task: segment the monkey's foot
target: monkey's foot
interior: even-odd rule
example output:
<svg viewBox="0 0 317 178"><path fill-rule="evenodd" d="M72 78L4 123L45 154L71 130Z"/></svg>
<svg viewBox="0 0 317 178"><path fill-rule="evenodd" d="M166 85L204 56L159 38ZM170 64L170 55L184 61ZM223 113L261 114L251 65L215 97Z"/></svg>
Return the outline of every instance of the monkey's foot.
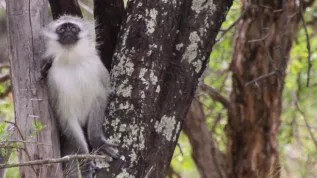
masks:
<svg viewBox="0 0 317 178"><path fill-rule="evenodd" d="M105 139L101 139L100 141L101 142L97 144L95 143L93 147L94 150L101 154L106 154L112 157L113 158L118 159L120 157L118 149L114 148L118 146L119 145L111 143Z"/></svg>

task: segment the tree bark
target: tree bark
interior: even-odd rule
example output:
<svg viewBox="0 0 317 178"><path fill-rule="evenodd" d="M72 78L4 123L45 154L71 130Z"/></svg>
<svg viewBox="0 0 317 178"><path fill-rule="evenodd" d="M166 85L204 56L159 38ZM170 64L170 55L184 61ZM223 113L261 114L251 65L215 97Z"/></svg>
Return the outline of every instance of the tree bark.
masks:
<svg viewBox="0 0 317 178"><path fill-rule="evenodd" d="M114 53L116 44L117 44L118 34L120 30L121 24L125 15L123 0L94 0L94 16L96 20L96 40L99 45L97 46L100 53L101 60L108 70L111 71L112 58Z"/></svg>
<svg viewBox="0 0 317 178"><path fill-rule="evenodd" d="M273 0L267 1L247 0L243 0L243 10L246 11L238 24L238 32L236 36L231 68L233 74L232 78L233 88L230 98L229 120L227 125L229 164L230 168L229 177L242 178L258 178L279 177L279 164L278 145L277 138L279 129L282 106L282 93L284 85L285 74L290 51L300 20L298 3L294 0Z"/></svg>
<svg viewBox="0 0 317 178"><path fill-rule="evenodd" d="M49 0L50 5L52 13L53 18L56 19L60 16L65 14L79 16L79 17L83 17L82 13L81 11L77 0Z"/></svg>
<svg viewBox="0 0 317 178"><path fill-rule="evenodd" d="M194 99L192 103L186 119L184 125L183 130L188 137L190 141L192 148L192 155L195 162L202 178L227 178L227 168L225 156L219 149L216 144L213 137L209 131L206 121L206 116L205 116L202 104L197 100Z"/></svg>
<svg viewBox="0 0 317 178"><path fill-rule="evenodd" d="M15 111L15 122L17 126L17 139L42 143L38 145L30 143L25 143L24 147L24 151L19 152L19 161L25 161L49 158L58 158L60 155L59 147L58 132L55 121L51 116L53 116L49 109L47 94L45 85L39 80L40 76L40 67L41 55L43 51L43 41L40 36L40 30L46 23L48 19L48 6L46 1L40 0L25 1L15 0L7 0L7 17L10 48L11 80L12 82ZM20 168L20 174L22 178L39 177L61 177L62 175L60 164L53 164L51 165L44 165ZM39 126L38 122L45 128L37 132L35 125Z"/></svg>
<svg viewBox="0 0 317 178"><path fill-rule="evenodd" d="M160 0L150 1L137 0L128 2L127 17L123 25L113 59L111 78L115 93L110 96L105 126L107 137L112 141L120 144L119 151L122 156L122 160L115 160L110 163L110 168L99 173L97 177L165 177L181 128L194 94L198 80L205 68L218 31L232 2L231 0L219 0L215 1L209 0L193 0L189 1L179 0L170 1Z"/></svg>

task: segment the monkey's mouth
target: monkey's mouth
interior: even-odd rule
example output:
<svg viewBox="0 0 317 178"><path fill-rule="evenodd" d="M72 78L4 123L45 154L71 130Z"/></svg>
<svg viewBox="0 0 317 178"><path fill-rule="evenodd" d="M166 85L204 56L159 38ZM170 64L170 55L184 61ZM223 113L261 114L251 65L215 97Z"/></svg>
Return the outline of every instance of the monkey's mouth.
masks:
<svg viewBox="0 0 317 178"><path fill-rule="evenodd" d="M78 40L78 38L76 36L72 35L65 35L63 36L59 39L59 42L64 45L70 45L75 44Z"/></svg>

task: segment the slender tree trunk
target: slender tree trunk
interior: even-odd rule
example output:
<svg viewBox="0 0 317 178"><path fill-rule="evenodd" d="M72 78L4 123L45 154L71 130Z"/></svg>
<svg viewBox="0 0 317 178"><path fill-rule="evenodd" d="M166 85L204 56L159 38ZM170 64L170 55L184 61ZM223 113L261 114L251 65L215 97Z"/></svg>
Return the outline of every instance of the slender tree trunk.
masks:
<svg viewBox="0 0 317 178"><path fill-rule="evenodd" d="M50 5L52 13L53 18L56 19L60 16L66 14L73 15L81 17L83 17L82 13L81 11L77 0L49 0Z"/></svg>
<svg viewBox="0 0 317 178"><path fill-rule="evenodd" d="M282 93L284 85L285 74L290 51L300 20L300 12L297 0L271 0L267 1L249 0L243 0L243 10L247 11L238 24L238 31L236 36L231 68L232 72L233 90L231 94L231 106L229 110L229 118L227 132L229 138L228 144L229 162L230 168L229 177L246 178L260 178L279 177L279 164L278 145L277 138L279 129L282 106Z"/></svg>
<svg viewBox="0 0 317 178"><path fill-rule="evenodd" d="M123 19L125 16L124 4L123 0L94 0L94 16L96 20L96 30L97 38L98 48L103 63L110 72L111 69L112 59L117 42L118 36Z"/></svg>
<svg viewBox="0 0 317 178"><path fill-rule="evenodd" d="M19 162L49 158L56 158L60 156L58 133L55 120L51 118L45 86L40 80L40 67L41 55L44 48L43 42L40 36L40 30L46 23L48 19L48 5L46 1L42 0L21 1L19 0L7 0L7 18L10 49L11 79L12 83L14 100L15 112L16 133L19 140L25 140L39 143L40 144L28 143L24 143L24 149L19 152ZM54 164L50 165L44 165L25 167L20 167L20 174L22 178L50 177L61 177L62 175L60 164ZM45 127L41 130L36 130L35 127L40 128L40 126Z"/></svg>
<svg viewBox="0 0 317 178"><path fill-rule="evenodd" d="M186 119L184 125L183 130L188 137L190 141L192 147L193 153L192 151L193 158L196 164L202 178L227 178L227 168L225 156L219 149L216 144L212 135L209 131L206 121L206 116L205 116L202 104L197 100L194 99L192 103Z"/></svg>

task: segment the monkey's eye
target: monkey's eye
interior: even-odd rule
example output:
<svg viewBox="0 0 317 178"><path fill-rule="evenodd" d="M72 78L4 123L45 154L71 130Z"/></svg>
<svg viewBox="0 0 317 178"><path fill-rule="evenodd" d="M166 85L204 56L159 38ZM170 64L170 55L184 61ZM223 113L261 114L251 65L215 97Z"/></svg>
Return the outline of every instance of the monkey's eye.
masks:
<svg viewBox="0 0 317 178"><path fill-rule="evenodd" d="M76 27L72 27L71 30L73 33L78 33L79 32L79 28Z"/></svg>
<svg viewBox="0 0 317 178"><path fill-rule="evenodd" d="M65 28L63 27L58 27L56 30L57 33L63 33L65 30Z"/></svg>

